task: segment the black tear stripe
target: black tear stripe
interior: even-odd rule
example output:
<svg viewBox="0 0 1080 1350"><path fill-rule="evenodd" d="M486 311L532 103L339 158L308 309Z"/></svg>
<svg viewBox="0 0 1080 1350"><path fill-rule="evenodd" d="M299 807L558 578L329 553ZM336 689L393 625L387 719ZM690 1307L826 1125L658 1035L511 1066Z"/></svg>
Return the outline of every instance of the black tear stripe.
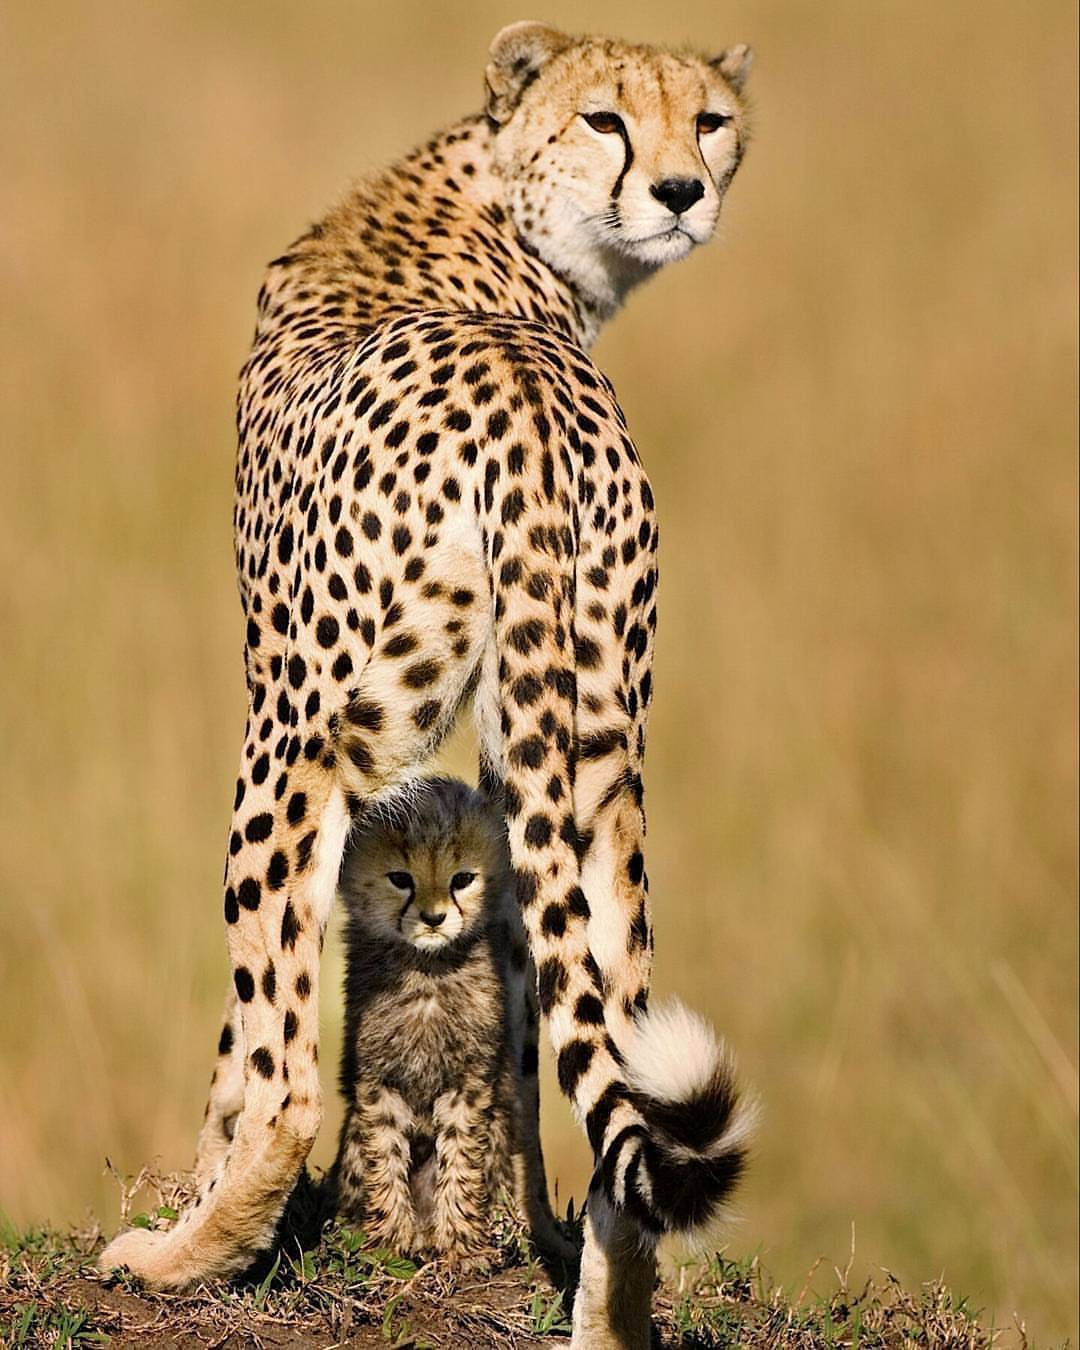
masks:
<svg viewBox="0 0 1080 1350"><path fill-rule="evenodd" d="M625 178L633 163L634 155L626 127L620 120L618 131L623 143L625 155L623 167L613 187L611 194L612 202L617 201L620 196Z"/></svg>

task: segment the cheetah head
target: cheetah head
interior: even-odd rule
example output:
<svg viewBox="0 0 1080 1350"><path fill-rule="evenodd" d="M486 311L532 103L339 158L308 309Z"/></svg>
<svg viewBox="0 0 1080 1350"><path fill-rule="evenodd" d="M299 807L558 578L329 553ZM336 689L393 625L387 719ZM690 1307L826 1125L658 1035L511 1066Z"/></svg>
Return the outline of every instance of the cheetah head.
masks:
<svg viewBox="0 0 1080 1350"><path fill-rule="evenodd" d="M547 263L597 300L618 304L629 288L667 262L682 258L713 234L725 192L741 160L748 131L743 89L751 63L751 49L739 44L710 59L602 39L570 37L539 23L528 21L505 27L494 39L486 72L488 119L494 131L494 152L518 233Z"/></svg>

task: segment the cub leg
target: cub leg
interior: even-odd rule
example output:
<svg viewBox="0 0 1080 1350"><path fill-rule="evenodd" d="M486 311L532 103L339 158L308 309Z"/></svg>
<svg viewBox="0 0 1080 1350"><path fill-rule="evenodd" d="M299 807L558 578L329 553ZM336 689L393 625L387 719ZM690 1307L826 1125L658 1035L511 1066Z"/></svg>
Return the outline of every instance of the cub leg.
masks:
<svg viewBox="0 0 1080 1350"><path fill-rule="evenodd" d="M409 1184L413 1113L400 1094L382 1085L359 1082L343 1131L337 1171L340 1213L361 1227L378 1244L402 1252L415 1252L422 1244Z"/></svg>
<svg viewBox="0 0 1080 1350"><path fill-rule="evenodd" d="M464 1254L484 1244L490 1236L490 1214L492 1199L488 1184L491 1139L489 1125L493 1108L493 1094L491 1086L479 1080L442 1094L434 1104L436 1170L433 1237L436 1249L447 1254Z"/></svg>

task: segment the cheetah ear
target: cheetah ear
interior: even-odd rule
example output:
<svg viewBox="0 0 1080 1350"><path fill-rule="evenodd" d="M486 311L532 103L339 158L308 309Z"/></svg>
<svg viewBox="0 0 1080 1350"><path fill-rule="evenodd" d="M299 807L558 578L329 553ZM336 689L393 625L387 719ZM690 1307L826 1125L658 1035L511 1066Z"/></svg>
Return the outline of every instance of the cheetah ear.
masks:
<svg viewBox="0 0 1080 1350"><path fill-rule="evenodd" d="M753 51L747 44L741 43L727 49L714 59L710 63L737 93L741 93L748 77L753 63Z"/></svg>
<svg viewBox="0 0 1080 1350"><path fill-rule="evenodd" d="M525 90L548 61L571 44L573 39L539 22L528 20L506 26L497 33L491 45L485 73L487 115L500 126L510 119Z"/></svg>

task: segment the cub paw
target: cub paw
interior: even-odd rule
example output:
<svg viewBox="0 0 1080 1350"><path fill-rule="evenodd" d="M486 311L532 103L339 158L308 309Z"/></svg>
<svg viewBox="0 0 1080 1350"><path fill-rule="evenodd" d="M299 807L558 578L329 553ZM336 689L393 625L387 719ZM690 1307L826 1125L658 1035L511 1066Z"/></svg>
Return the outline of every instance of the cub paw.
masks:
<svg viewBox="0 0 1080 1350"><path fill-rule="evenodd" d="M369 1244L406 1256L423 1255L425 1246L422 1234L410 1220L400 1217L395 1220L370 1223L364 1226Z"/></svg>

